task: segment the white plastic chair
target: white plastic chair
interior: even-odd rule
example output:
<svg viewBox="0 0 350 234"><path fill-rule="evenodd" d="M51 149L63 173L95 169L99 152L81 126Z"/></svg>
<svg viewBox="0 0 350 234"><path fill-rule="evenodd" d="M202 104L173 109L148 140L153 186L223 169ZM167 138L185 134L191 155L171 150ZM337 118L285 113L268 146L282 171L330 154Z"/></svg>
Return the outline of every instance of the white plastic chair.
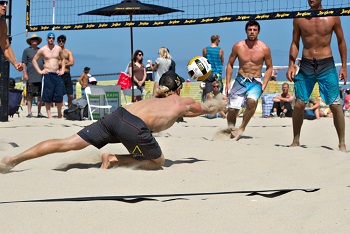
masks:
<svg viewBox="0 0 350 234"><path fill-rule="evenodd" d="M93 114L96 110L103 109L108 109L108 113L110 113L110 109L113 107L110 105L108 105L108 102L106 94L103 88L102 88L95 86L89 86L85 88L85 93L88 104L89 114L89 118L93 121L94 121ZM103 96L104 101L105 105L101 105L91 104L90 101L90 96Z"/></svg>

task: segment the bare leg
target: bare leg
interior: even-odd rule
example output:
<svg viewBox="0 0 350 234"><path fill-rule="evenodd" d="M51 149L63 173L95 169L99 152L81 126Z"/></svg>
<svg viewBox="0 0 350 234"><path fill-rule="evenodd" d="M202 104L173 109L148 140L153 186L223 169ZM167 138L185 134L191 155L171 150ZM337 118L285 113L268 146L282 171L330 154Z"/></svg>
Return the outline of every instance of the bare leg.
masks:
<svg viewBox="0 0 350 234"><path fill-rule="evenodd" d="M28 96L27 94L27 101L28 115L32 114L32 105L33 97L32 96Z"/></svg>
<svg viewBox="0 0 350 234"><path fill-rule="evenodd" d="M41 97L39 95L38 97L38 104L37 102L38 108L38 114L41 113L41 109L42 105Z"/></svg>
<svg viewBox="0 0 350 234"><path fill-rule="evenodd" d="M56 103L57 108L58 118L62 118L63 117L62 112L62 103Z"/></svg>
<svg viewBox="0 0 350 234"><path fill-rule="evenodd" d="M321 115L320 117L320 112L321 112L319 108L315 109L314 111L316 119L320 119Z"/></svg>
<svg viewBox="0 0 350 234"><path fill-rule="evenodd" d="M237 109L229 108L227 114L227 118L228 128L234 128L236 124L237 117L239 112L239 109Z"/></svg>
<svg viewBox="0 0 350 234"><path fill-rule="evenodd" d="M51 111L51 107L52 103L45 102L45 106L47 114L48 119L49 118L52 118Z"/></svg>
<svg viewBox="0 0 350 234"><path fill-rule="evenodd" d="M243 115L243 119L242 123L238 129L232 131L231 133L231 137L237 139L235 140L239 140L239 138L244 131L247 125L254 114L257 106L257 102L252 99L248 98L246 102L247 107Z"/></svg>
<svg viewBox="0 0 350 234"><path fill-rule="evenodd" d="M340 105L336 104L332 104L331 103L330 108L333 114L333 120L337 133L339 141L339 150L344 152L346 151L345 136L345 123L343 111Z"/></svg>
<svg viewBox="0 0 350 234"><path fill-rule="evenodd" d="M67 94L68 98L68 107L70 107L72 105L73 95L74 94Z"/></svg>
<svg viewBox="0 0 350 234"><path fill-rule="evenodd" d="M162 154L159 158L151 160L149 159L141 160L141 161L136 159L129 154L125 155L121 155L105 153L102 156L102 162L101 169L107 169L112 167L116 165L121 166L132 166L138 169L151 170L156 170L161 168L164 162L164 155Z"/></svg>
<svg viewBox="0 0 350 234"><path fill-rule="evenodd" d="M78 135L74 134L73 136L63 139L53 139L44 141L40 143L18 155L14 157L6 157L1 160L0 165L0 173L6 173L21 162L40 157L50 154L54 153L71 151L72 150L79 150L91 145L85 141Z"/></svg>
<svg viewBox="0 0 350 234"><path fill-rule="evenodd" d="M300 135L301 129L303 122L304 115L305 103L299 100L296 100L292 118L293 126L293 141L291 145L289 146L293 147L296 146L300 146Z"/></svg>

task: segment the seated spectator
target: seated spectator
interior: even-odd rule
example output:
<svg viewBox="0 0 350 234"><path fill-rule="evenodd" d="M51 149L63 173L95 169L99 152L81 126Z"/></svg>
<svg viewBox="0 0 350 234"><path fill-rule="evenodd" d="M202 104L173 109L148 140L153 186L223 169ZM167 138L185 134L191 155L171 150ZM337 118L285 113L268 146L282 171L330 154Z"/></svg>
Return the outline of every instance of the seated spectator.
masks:
<svg viewBox="0 0 350 234"><path fill-rule="evenodd" d="M311 97L310 97L307 104L306 105L304 112L304 119L312 120L321 118L320 117L319 111L320 103L315 98Z"/></svg>
<svg viewBox="0 0 350 234"><path fill-rule="evenodd" d="M317 99L318 104L319 102L319 117L328 117L332 118L333 116L333 115L328 105L326 105L322 98L320 96Z"/></svg>
<svg viewBox="0 0 350 234"><path fill-rule="evenodd" d="M226 98L220 91L220 84L218 81L214 81L211 83L212 87L212 91L206 94L206 100L214 99L219 100L225 100ZM216 114L206 114L206 117L211 119L214 118L221 117L225 119L226 117L226 113L223 111L221 111ZM208 83L207 85L209 85Z"/></svg>
<svg viewBox="0 0 350 234"><path fill-rule="evenodd" d="M280 116L281 118L288 117L292 117L293 110L292 107L292 103L294 99L294 97L293 95L288 93L289 89L289 84L287 83L283 83L282 86L282 93L276 96L272 99L274 103L271 111L271 116L274 117Z"/></svg>

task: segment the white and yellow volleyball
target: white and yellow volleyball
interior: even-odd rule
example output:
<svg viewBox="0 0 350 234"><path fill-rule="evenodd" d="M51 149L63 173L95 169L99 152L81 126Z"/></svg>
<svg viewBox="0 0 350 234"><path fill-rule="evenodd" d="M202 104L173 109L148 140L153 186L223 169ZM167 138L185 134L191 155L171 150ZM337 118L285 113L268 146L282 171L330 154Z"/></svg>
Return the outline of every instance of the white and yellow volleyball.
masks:
<svg viewBox="0 0 350 234"><path fill-rule="evenodd" d="M211 65L208 60L204 57L200 56L196 56L189 61L187 67L188 73L191 78L198 81L202 81L204 80L210 75L211 71Z"/></svg>

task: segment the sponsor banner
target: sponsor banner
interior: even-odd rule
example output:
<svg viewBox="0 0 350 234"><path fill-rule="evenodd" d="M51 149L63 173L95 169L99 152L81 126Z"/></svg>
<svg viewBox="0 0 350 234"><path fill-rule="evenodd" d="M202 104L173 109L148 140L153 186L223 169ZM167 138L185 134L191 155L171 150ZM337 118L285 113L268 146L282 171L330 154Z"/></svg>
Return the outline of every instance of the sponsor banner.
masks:
<svg viewBox="0 0 350 234"><path fill-rule="evenodd" d="M27 0L26 19L26 27L29 32L43 31L52 30L71 30L92 29L115 28L138 27L150 27L173 26L193 25L202 24L217 23L241 21L248 21L253 19L258 21L263 20L285 19L298 18L322 17L329 16L350 16L350 8L342 8L328 9L309 11L276 12L270 13L257 14L235 15L230 15L217 17L213 17L193 19L177 19L153 21L131 21L109 22L89 23L65 25L30 25L30 11L29 0Z"/></svg>

